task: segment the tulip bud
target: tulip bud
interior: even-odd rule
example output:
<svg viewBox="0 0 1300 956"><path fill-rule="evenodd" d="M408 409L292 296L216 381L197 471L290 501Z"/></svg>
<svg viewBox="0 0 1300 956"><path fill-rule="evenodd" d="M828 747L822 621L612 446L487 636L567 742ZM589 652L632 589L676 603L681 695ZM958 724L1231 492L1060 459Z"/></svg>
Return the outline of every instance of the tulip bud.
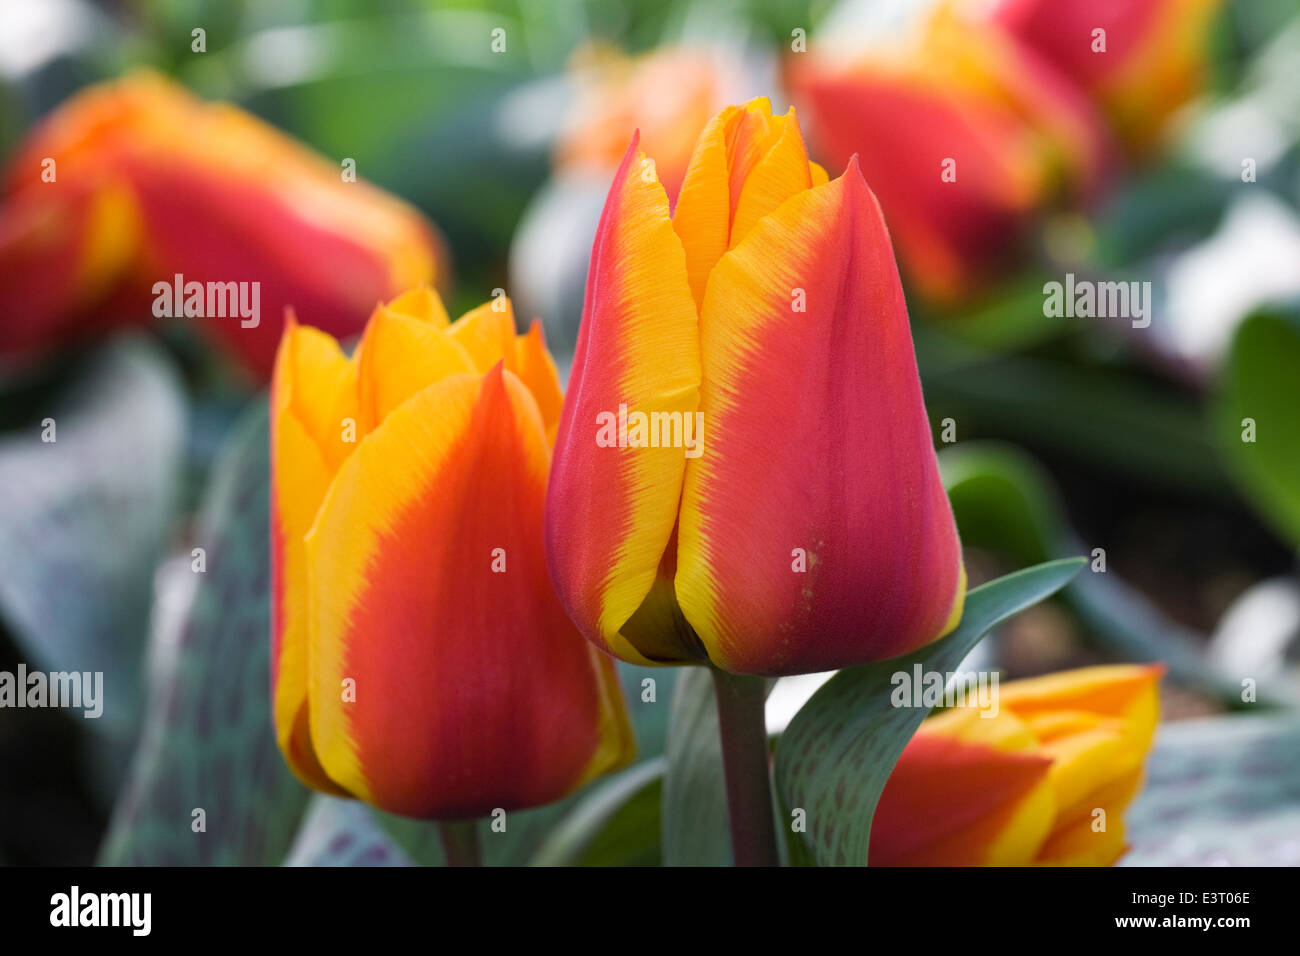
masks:
<svg viewBox="0 0 1300 956"><path fill-rule="evenodd" d="M640 663L710 662L732 672L770 675L812 672L895 656L948 633L960 618L966 582L952 513L938 474L892 249L877 205L854 163L834 182L808 161L794 113L775 117L762 99L723 111L702 133L671 218L666 194L633 142L612 185L593 249L582 328L559 431L547 507L548 556L553 580L570 615L589 639L624 659Z"/></svg>
<svg viewBox="0 0 1300 956"><path fill-rule="evenodd" d="M328 334L289 320L279 349L272 389L273 700L277 738L287 761L303 781L320 790L349 794L395 813L443 820L550 802L631 759L633 741L612 660L582 640L558 603L546 577L542 540L543 507L553 431L562 396L537 323L527 335L516 336L508 300L493 301L451 323L434 293L420 288L376 309L351 359Z"/></svg>
<svg viewBox="0 0 1300 956"><path fill-rule="evenodd" d="M797 61L789 77L797 100L806 108L819 153L838 166L856 153L864 176L878 197L909 280L932 299L946 304L972 296L1015 264L1037 212L1052 201L1086 196L1095 188L1109 160L1103 132L1087 99L1057 72L991 24L969 21L950 5L942 5L893 46L853 51L852 55Z"/></svg>
<svg viewBox="0 0 1300 956"><path fill-rule="evenodd" d="M1209 32L1221 0L1001 0L991 10L991 19L1100 103L1130 150L1138 155L1149 152L1161 139L1172 114L1201 90L1208 76Z"/></svg>
<svg viewBox="0 0 1300 956"><path fill-rule="evenodd" d="M10 162L5 175L0 233L0 295L17 318L0 329L0 353L31 353L101 323L145 320L155 315L189 315L261 377L269 376L286 307L292 306L336 335L351 334L374 303L414 284L431 282L442 270L440 242L416 210L366 183L344 181L342 170L251 115L231 106L203 103L161 75L144 73L86 89L62 105L31 133ZM175 284L183 290L196 283L205 290L197 317L172 296L160 310L157 290ZM228 290L238 289L250 314L233 314Z"/></svg>
<svg viewBox="0 0 1300 956"><path fill-rule="evenodd" d="M885 786L872 822L869 862L873 865L1112 865L1125 851L1123 813L1140 788L1143 764L1157 722L1160 667L1119 665L1088 668L1003 684L993 709L983 711L973 706L953 708L927 720L906 747Z"/></svg>

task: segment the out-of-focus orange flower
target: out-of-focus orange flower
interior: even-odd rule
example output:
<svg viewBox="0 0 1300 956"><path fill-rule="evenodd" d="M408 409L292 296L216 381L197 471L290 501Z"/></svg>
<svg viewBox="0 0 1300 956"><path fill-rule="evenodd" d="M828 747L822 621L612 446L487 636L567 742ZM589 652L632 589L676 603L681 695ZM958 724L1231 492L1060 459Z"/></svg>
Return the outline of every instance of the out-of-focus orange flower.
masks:
<svg viewBox="0 0 1300 956"><path fill-rule="evenodd" d="M1148 152L1160 141L1170 115L1202 89L1208 73L1209 32L1222 0L998 0L991 14L992 19L1100 102L1124 142L1138 155Z"/></svg>
<svg viewBox="0 0 1300 956"><path fill-rule="evenodd" d="M1163 669L1157 666L1097 666L1002 685L988 714L973 706L953 708L925 721L902 754L885 787L872 822L869 861L872 865L1111 865L1125 852L1123 812L1140 788L1144 763L1158 717L1158 682Z"/></svg>
<svg viewBox="0 0 1300 956"><path fill-rule="evenodd" d="M442 279L440 241L416 210L371 185L343 180L343 170L242 110L227 105L204 103L159 74L141 73L84 90L61 106L32 131L6 167L0 216L0 295L8 311L0 332L0 354L31 353L106 321L146 321L154 316L155 283L236 283L257 283L257 320L207 315L197 321L231 348L257 375L269 376L286 306L294 306L337 335L351 334L374 303L412 285ZM183 302L168 302L172 314L183 314Z"/></svg>
<svg viewBox="0 0 1300 956"><path fill-rule="evenodd" d="M671 200L675 200L700 130L722 106L735 99L743 67L724 51L690 47L663 47L633 58L605 44L584 47L573 62L572 74L578 87L578 96L557 146L555 163L561 170L583 165L598 169L603 177L618 166L626 149L628 130L640 129L643 150L656 162L658 176Z"/></svg>
<svg viewBox="0 0 1300 956"><path fill-rule="evenodd" d="M1085 195L1096 185L1108 162L1104 135L1089 103L1072 85L994 25L969 20L955 5L944 3L892 44L844 56L794 57L789 77L795 97L809 117L814 152L836 168L856 154L866 180L879 199L907 275L928 297L949 303L979 290L1010 260L1038 209L1059 198Z"/></svg>
<svg viewBox="0 0 1300 956"><path fill-rule="evenodd" d="M547 534L551 573L567 609L588 639L633 663L709 662L731 672L772 675L810 672L896 656L951 631L962 614L965 577L953 515L937 471L897 268L878 206L854 162L835 180L809 161L794 113L773 115L765 98L723 110L701 133L674 212L635 137L612 184L594 245L581 330L548 493Z"/></svg>
<svg viewBox="0 0 1300 956"><path fill-rule="evenodd" d="M631 759L634 745L612 660L582 639L564 613L547 578L542 537L545 490L562 395L537 322L526 335L516 336L508 299L495 299L451 323L435 293L419 288L375 310L351 359L332 336L289 319L280 345L272 386L272 661L274 721L280 746L295 774L318 790L346 793L399 814L448 820L550 802Z"/></svg>

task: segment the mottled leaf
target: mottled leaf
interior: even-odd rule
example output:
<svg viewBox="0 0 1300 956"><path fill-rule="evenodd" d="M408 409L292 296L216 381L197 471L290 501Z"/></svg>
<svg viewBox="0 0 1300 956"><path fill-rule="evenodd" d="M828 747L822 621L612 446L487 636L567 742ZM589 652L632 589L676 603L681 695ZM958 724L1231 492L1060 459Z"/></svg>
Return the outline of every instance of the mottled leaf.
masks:
<svg viewBox="0 0 1300 956"><path fill-rule="evenodd" d="M1146 785L1126 815L1127 838L1132 847L1120 865L1135 866L1300 866L1300 721L1294 714L1274 716L1239 716L1201 719L1162 725L1148 760Z"/></svg>
<svg viewBox="0 0 1300 956"><path fill-rule="evenodd" d="M309 795L289 772L275 744L270 713L269 642L269 436L265 402L258 402L232 434L204 501L197 545L205 549L206 571L194 574L188 552L172 570L173 579L192 575L193 596L171 629L164 613L155 634L155 664L145 730L100 854L107 864L278 864L285 858ZM199 809L204 812L206 832L192 829Z"/></svg>
<svg viewBox="0 0 1300 956"><path fill-rule="evenodd" d="M1001 578L969 591L961 623L951 634L913 653L885 661L840 671L817 691L793 719L777 746L775 771L778 794L786 811L805 810L807 831L801 836L813 859L820 865L866 865L872 818L883 787L903 749L929 711L928 707L896 707L891 703L892 675L920 666L924 672L953 673L984 634L994 626L1062 588L1085 565L1083 558L1048 562Z"/></svg>

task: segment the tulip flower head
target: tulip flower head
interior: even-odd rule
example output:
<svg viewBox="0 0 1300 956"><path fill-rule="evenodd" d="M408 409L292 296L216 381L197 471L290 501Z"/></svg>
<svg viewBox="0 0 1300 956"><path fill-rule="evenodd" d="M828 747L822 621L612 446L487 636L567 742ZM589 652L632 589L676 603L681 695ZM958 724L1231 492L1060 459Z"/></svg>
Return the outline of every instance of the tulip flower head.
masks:
<svg viewBox="0 0 1300 956"><path fill-rule="evenodd" d="M273 707L278 743L295 774L316 789L355 796L393 813L449 820L549 802L629 760L634 746L612 661L580 638L547 581L542 535L545 488L562 394L538 324L516 337L509 301L502 296L451 323L435 293L421 287L375 309L351 358L330 335L289 319L278 352L272 390Z"/></svg>
<svg viewBox="0 0 1300 956"><path fill-rule="evenodd" d="M1140 788L1144 763L1158 717L1158 685L1162 667L1118 665L1087 668L1001 685L996 713L971 706L953 708L925 721L902 754L883 791L872 822L869 861L872 865L1112 865L1125 851L1123 812Z"/></svg>
<svg viewBox="0 0 1300 956"><path fill-rule="evenodd" d="M363 182L346 180L344 170L237 107L202 102L162 75L144 72L86 89L56 109L23 142L6 167L0 223L0 293L11 314L0 328L0 355L29 355L109 321L145 321L156 315L195 314L174 301L161 313L155 295L159 284L256 288L261 315L244 322L223 304L219 313L202 307L195 321L263 380L271 373L284 309L290 305L336 335L354 333L371 305L408 287L442 278L440 241L422 217L409 205Z"/></svg>
<svg viewBox="0 0 1300 956"><path fill-rule="evenodd" d="M721 111L700 135L673 214L653 166L633 139L611 188L595 241L576 356L559 430L547 506L548 555L553 579L569 613L587 638L626 660L641 663L710 663L730 672L772 675L811 672L895 656L949 632L960 618L966 582L952 513L938 474L892 248L879 209L855 161L835 180L809 161L794 112L775 116L764 98ZM600 430L622 408L629 426L612 447ZM694 455L683 440L692 421L704 423Z"/></svg>

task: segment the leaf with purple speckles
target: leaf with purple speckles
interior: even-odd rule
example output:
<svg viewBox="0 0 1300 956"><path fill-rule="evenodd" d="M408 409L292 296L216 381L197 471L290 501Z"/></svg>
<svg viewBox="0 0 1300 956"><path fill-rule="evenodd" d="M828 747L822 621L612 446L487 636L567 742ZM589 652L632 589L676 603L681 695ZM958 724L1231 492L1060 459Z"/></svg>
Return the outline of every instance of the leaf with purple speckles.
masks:
<svg viewBox="0 0 1300 956"><path fill-rule="evenodd" d="M918 664L924 672L954 672L983 635L994 626L1064 587L1087 562L1079 558L1048 562L1003 577L968 592L961 622L951 634L909 655L841 671L819 689L792 720L777 746L775 771L778 794L786 811L804 810L806 831L793 837L792 859L809 859L821 865L866 865L871 824L880 793L905 746L929 712L929 707L896 707L891 704L892 676L899 671L910 673Z"/></svg>
<svg viewBox="0 0 1300 956"><path fill-rule="evenodd" d="M144 732L99 856L105 864L236 865L279 865L290 847L308 799L308 791L296 781L279 755L271 728L269 660L269 443L266 404L260 401L233 430L205 495L197 544L205 549L206 571L194 573L188 553L169 564L160 575L160 596L192 589L188 601L178 600L182 613L158 613L154 637L151 691ZM203 810L205 831L194 832L195 810Z"/></svg>

